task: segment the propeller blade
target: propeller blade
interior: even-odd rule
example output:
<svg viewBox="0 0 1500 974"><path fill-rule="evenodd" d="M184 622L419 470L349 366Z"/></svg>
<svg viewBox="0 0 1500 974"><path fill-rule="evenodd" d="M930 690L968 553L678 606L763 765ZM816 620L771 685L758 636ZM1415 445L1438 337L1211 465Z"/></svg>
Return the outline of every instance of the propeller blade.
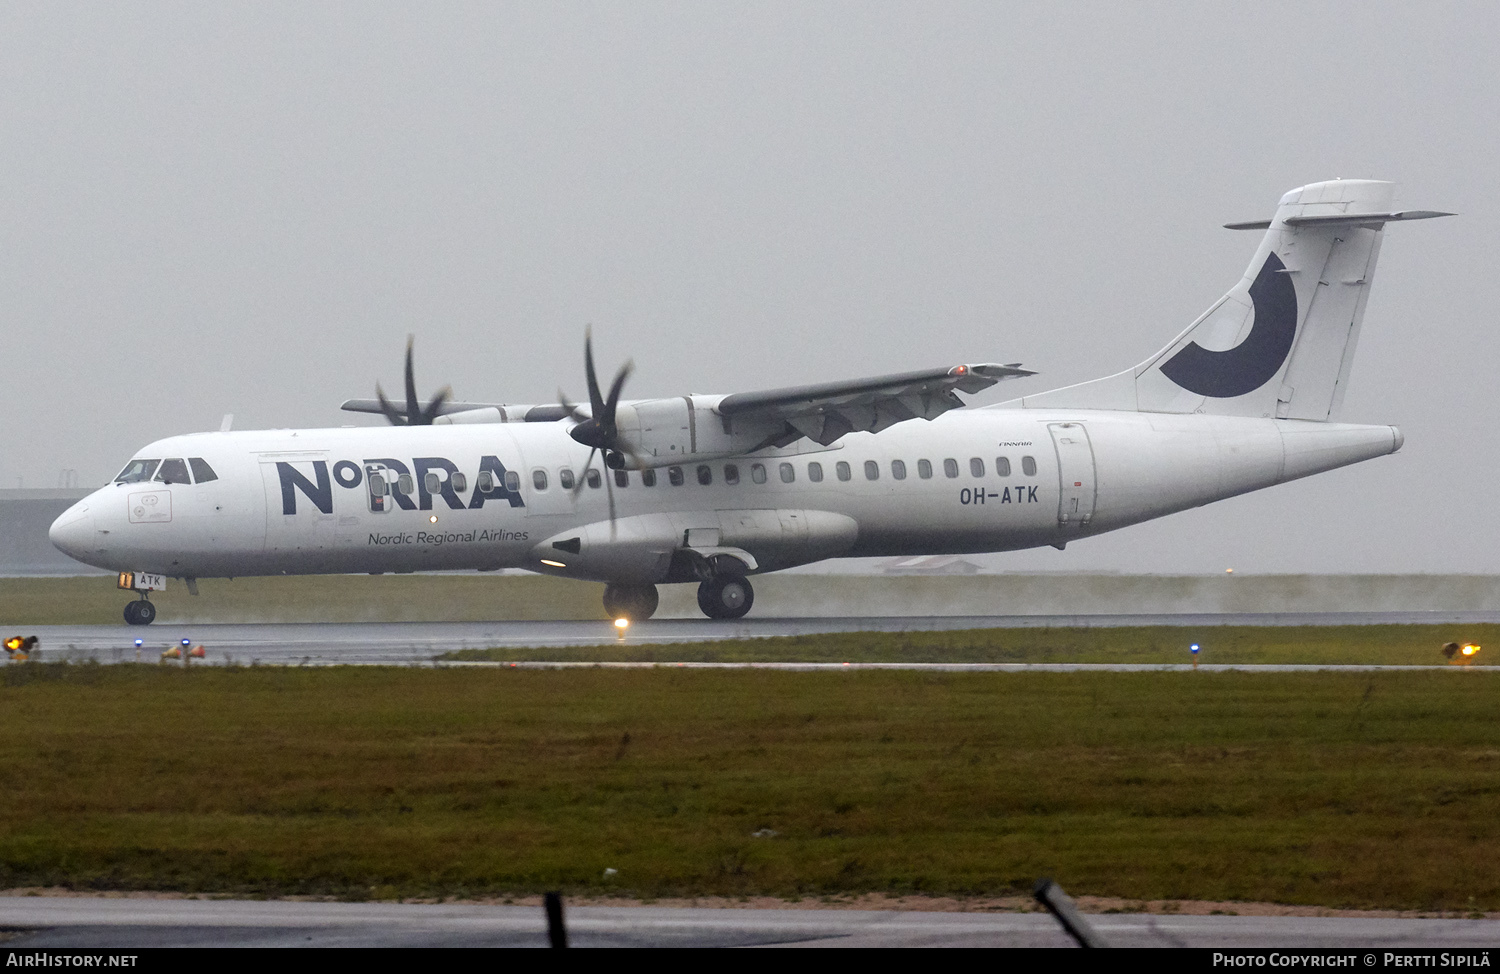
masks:
<svg viewBox="0 0 1500 974"><path fill-rule="evenodd" d="M598 451L596 448L591 448L588 458L583 467L582 473L576 482L572 490L572 500L576 500L586 485L587 477L592 465L593 460Z"/></svg>
<svg viewBox="0 0 1500 974"><path fill-rule="evenodd" d="M616 536L616 509L613 491L611 471L606 469L605 483L607 494L611 540L614 540Z"/></svg>
<svg viewBox="0 0 1500 974"><path fill-rule="evenodd" d="M602 419L605 413L605 401L600 391L592 353L591 326L586 329L585 356L586 375L593 418Z"/></svg>
<svg viewBox="0 0 1500 974"><path fill-rule="evenodd" d="M420 425L431 425L440 413L443 405L452 395L451 387L443 387L421 413L419 421Z"/></svg>
<svg viewBox="0 0 1500 974"><path fill-rule="evenodd" d="M409 334L405 359L405 385L407 418L409 425L421 425L421 412L418 402L414 377L414 361L413 350L414 336Z"/></svg>
<svg viewBox="0 0 1500 974"><path fill-rule="evenodd" d="M567 413L570 418L576 421L581 422L589 418L571 402L566 394L559 387L558 394L559 404Z"/></svg>
<svg viewBox="0 0 1500 974"><path fill-rule="evenodd" d="M612 440L617 436L616 413L621 392L625 381L633 370L633 362L627 361L619 370L612 384L605 406L605 415L602 420Z"/></svg>
<svg viewBox="0 0 1500 974"><path fill-rule="evenodd" d="M377 384L377 396L382 410L389 422L393 425L400 426L407 425L406 418L399 413L396 409L389 401L378 383Z"/></svg>

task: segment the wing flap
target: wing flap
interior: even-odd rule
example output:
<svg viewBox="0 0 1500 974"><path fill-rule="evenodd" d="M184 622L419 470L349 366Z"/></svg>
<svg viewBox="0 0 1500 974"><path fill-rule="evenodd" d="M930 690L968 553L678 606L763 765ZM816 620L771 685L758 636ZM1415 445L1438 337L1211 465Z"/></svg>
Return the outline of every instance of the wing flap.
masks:
<svg viewBox="0 0 1500 974"><path fill-rule="evenodd" d="M930 420L949 410L964 405L956 392L977 393L1003 380L1036 374L1015 364L979 364L927 370L727 396L719 402L715 410L726 419L760 423L780 421L787 432L774 437L775 445L785 445L804 436L824 446L852 432L878 432L901 422L919 418Z"/></svg>

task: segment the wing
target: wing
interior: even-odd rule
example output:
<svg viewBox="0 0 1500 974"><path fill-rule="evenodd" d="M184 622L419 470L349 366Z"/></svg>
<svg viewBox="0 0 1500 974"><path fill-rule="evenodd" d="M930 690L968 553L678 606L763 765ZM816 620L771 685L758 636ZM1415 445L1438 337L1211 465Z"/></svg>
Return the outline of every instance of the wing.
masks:
<svg viewBox="0 0 1500 974"><path fill-rule="evenodd" d="M444 416L480 410L495 409L499 414L498 422L553 422L566 418L569 414L564 407L557 405L524 405L450 401L443 402L436 415ZM383 409L378 399L350 399L343 402L340 407L344 411L384 415ZM418 402L419 408L426 409L428 402Z"/></svg>
<svg viewBox="0 0 1500 974"><path fill-rule="evenodd" d="M729 395L720 401L715 410L731 424L770 425L777 430L766 439L764 446L784 446L804 436L825 446L853 431L877 432L903 421L920 418L929 420L964 403L955 393L976 393L1006 379L1034 375L1017 364L962 365L869 378Z"/></svg>

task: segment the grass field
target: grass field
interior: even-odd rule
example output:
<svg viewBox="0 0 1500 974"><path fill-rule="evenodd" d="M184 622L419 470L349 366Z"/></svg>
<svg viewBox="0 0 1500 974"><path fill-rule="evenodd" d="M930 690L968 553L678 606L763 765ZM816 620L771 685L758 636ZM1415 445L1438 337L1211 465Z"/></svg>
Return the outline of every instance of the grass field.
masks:
<svg viewBox="0 0 1500 974"><path fill-rule="evenodd" d="M0 884L370 897L536 892L809 896L861 892L993 895L1024 891L1038 875L1053 874L1074 894L1451 910L1500 909L1500 675L1493 672L941 674L869 671L797 674L763 671L105 667L13 665L0 672Z"/></svg>
<svg viewBox="0 0 1500 974"><path fill-rule="evenodd" d="M442 659L503 662L526 660L567 661L818 662L1191 663L1190 643L1200 643L1200 662L1232 664L1268 663L1426 665L1447 664L1440 647L1451 641L1491 645L1494 660L1500 661L1500 625L1384 625L1376 626L1273 627L1211 626L1196 630L1176 627L997 629L893 633L872 632L714 641L709 643L651 644L612 643L587 647L505 648L447 653ZM1492 659L1482 649L1473 659L1476 664Z"/></svg>

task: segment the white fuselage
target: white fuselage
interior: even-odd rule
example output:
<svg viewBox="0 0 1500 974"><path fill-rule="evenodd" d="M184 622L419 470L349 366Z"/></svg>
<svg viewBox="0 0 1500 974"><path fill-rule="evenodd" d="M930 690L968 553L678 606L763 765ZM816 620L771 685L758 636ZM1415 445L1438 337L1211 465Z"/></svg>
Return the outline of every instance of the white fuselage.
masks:
<svg viewBox="0 0 1500 974"><path fill-rule="evenodd" d="M517 568L604 581L652 583L668 579L674 548L748 555L751 571L769 571L830 557L983 552L1056 545L1395 451L1402 441L1395 427L1125 411L988 408L956 410L929 422L906 422L876 434L852 433L828 448L809 443L742 457L682 464L680 481L668 467L657 468L653 487L634 469L613 492L617 520L611 525L605 485L566 490L564 469L581 478L589 451L568 436L566 422L206 433L164 438L136 453L141 458L202 458L218 477L203 483L114 483L96 491L56 521L51 538L74 558L101 567L187 577ZM368 486L372 475L387 481L390 491L377 497ZM617 471L605 470L596 454L593 467L613 483Z"/></svg>

